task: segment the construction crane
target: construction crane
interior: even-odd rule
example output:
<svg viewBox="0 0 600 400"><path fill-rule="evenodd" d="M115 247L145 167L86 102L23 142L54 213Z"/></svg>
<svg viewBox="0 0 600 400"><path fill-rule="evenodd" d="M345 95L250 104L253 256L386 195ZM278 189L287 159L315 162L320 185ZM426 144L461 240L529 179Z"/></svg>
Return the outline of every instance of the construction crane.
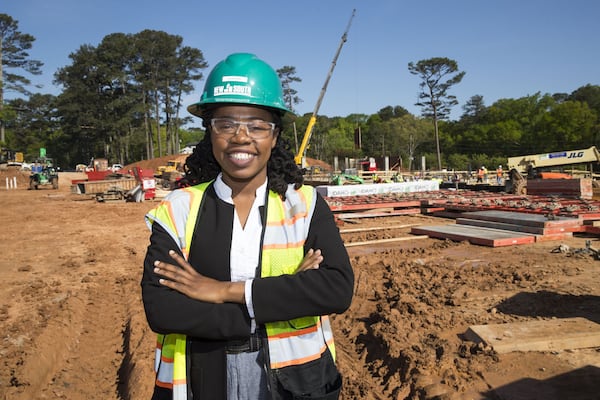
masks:
<svg viewBox="0 0 600 400"><path fill-rule="evenodd" d="M329 82L332 75L342 48L347 39L348 32L356 11L354 8L347 26L343 34L339 45L334 57L328 74L320 93L319 97L307 126L303 139L296 155L295 156L295 163L302 166L306 150L312 134L312 131L316 122L317 115Z"/></svg>

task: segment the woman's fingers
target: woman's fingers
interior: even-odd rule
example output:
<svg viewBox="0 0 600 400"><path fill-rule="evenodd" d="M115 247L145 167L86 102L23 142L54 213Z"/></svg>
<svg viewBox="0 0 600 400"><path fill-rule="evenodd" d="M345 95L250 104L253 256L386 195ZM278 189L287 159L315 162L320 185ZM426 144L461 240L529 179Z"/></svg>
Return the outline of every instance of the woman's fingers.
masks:
<svg viewBox="0 0 600 400"><path fill-rule="evenodd" d="M324 260L319 249L315 250L309 249L306 254L298 268L297 268L296 272L300 272L312 269L318 269L320 263Z"/></svg>

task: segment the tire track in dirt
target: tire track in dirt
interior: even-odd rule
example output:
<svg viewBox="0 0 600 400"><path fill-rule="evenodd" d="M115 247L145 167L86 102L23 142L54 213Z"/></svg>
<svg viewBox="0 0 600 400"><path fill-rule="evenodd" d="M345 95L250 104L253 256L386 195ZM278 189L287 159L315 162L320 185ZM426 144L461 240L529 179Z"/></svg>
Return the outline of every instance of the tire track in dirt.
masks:
<svg viewBox="0 0 600 400"><path fill-rule="evenodd" d="M19 361L21 374L13 377L13 386L6 396L14 400L37 398L63 398L68 399L101 398L106 399L117 398L116 390L118 379L116 366L122 363L124 356L124 332L131 317L131 294L138 286L133 277L123 277L118 274L119 270L108 264L107 269L114 272L107 276L82 265L89 264L103 264L94 252L86 251L81 260L73 258L63 264L63 281L58 281L47 278L36 279L23 291L22 296L29 304L36 304L35 314L37 321L33 321L29 312L24 311L22 320L14 321L14 329L22 330L18 327L31 324L29 341L32 345L24 350ZM93 380L95 385L84 384L86 380ZM109 318L98 318L102 315L109 315Z"/></svg>

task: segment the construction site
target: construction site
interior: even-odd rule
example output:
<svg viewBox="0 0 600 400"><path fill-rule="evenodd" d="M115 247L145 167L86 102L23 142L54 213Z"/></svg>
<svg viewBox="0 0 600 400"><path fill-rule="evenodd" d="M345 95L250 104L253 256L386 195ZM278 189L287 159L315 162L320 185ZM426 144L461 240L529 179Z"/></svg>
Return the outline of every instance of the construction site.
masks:
<svg viewBox="0 0 600 400"><path fill-rule="evenodd" d="M527 179L526 194L479 188L443 188L438 181L412 181L350 185L316 185L332 209L355 272L355 296L349 311L332 317L337 349L337 362L344 379L342 399L597 399L600 368L600 203L591 178ZM95 176L100 171L60 172L57 186L30 187L30 172L11 167L0 171L2 261L0 267L4 280L0 312L3 329L1 345L0 399L150 399L152 390L155 335L146 325L139 284L149 235L143 217L171 189L156 177L159 167L168 165L164 159L147 161Z"/></svg>

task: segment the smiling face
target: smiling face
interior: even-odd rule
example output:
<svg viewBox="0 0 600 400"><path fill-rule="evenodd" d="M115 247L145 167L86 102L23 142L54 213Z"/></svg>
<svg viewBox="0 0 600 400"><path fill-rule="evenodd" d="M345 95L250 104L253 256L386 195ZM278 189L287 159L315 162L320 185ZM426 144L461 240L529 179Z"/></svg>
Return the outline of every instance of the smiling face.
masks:
<svg viewBox="0 0 600 400"><path fill-rule="evenodd" d="M253 139L248 134L248 125L241 125L236 135L222 135L210 128L213 154L221 168L224 182L235 191L240 190L245 187L255 189L265 182L267 175L267 164L272 150L276 143L279 128L275 128L273 133L262 139ZM225 118L241 122L262 121L273 122L273 115L267 110L251 106L222 106L215 109L211 118Z"/></svg>

